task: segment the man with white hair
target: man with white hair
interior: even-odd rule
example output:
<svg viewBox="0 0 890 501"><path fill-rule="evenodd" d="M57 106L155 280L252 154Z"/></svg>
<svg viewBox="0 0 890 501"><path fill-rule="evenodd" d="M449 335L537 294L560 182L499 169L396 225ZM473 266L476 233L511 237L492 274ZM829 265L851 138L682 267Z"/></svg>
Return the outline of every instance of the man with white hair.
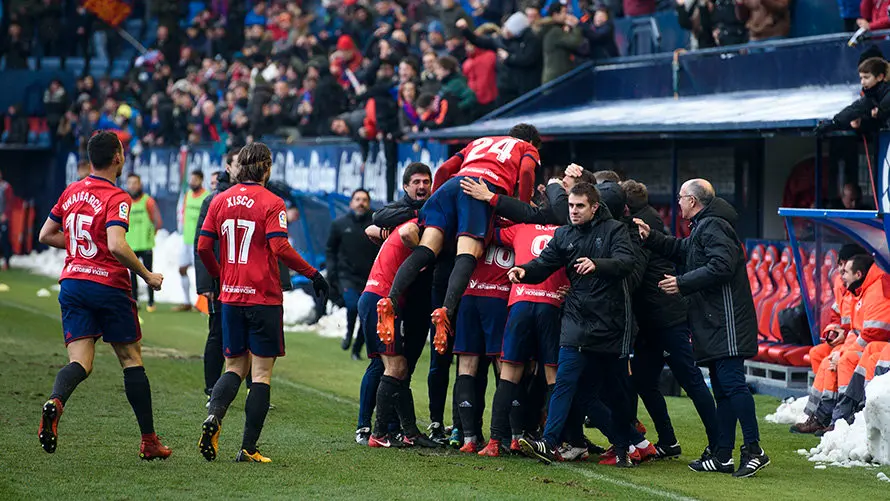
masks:
<svg viewBox="0 0 890 501"><path fill-rule="evenodd" d="M716 196L713 186L705 179L692 179L682 185L677 199L683 218L690 221L691 233L689 237L680 239L655 231L640 219L635 219L647 248L677 262L684 262L683 273L676 276L666 274L658 287L668 294L682 294L689 302L689 322L692 329L693 351L697 363L708 368L717 408L719 435L716 451L706 448L701 458L688 465L693 471L731 473L736 477L751 477L771 462L759 444L759 433L754 401L746 382L744 360L757 354L757 325L752 297L745 267L745 250L734 229L738 214L728 202ZM736 431L736 420L741 424L744 440L739 468L735 470L732 456Z"/></svg>

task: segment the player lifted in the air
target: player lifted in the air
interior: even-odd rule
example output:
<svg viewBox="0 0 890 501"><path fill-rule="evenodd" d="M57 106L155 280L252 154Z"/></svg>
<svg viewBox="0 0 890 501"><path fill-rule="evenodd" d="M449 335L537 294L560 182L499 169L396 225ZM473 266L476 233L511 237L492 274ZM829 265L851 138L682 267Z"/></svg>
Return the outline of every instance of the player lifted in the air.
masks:
<svg viewBox="0 0 890 501"><path fill-rule="evenodd" d="M438 352L444 352L456 307L468 284L477 260L481 256L492 229L493 210L489 204L474 199L461 190L460 179L472 177L485 183L494 191L512 196L519 186L517 196L526 203L530 200L533 190L535 171L540 162L538 150L541 140L537 129L533 125L519 124L510 129L509 136L497 137L484 137L476 140L442 165L436 172L433 194L420 211L419 220L424 229L420 243L399 268L388 296L378 303L378 333L383 336L392 336L396 313L395 306L402 294L415 279L421 270L434 264L436 257L446 243L457 237L457 253L442 307L432 311L432 321L436 328L434 343Z"/></svg>
<svg viewBox="0 0 890 501"><path fill-rule="evenodd" d="M114 184L121 173L125 156L117 135L101 130L90 139L87 147L91 168L90 176L72 184L63 192L40 231L39 239L41 243L67 251L60 282L59 302L61 307L62 325L70 363L58 371L50 398L44 405L38 433L40 442L46 452L53 453L58 446L58 423L65 404L75 389L92 371L96 342L99 337L111 344L123 369L125 392L136 416L142 435L140 457L146 460L167 458L172 451L160 443L154 429L150 384L142 364L139 323L136 303L131 294L129 270L135 271L153 290L161 290L163 275L148 271L126 242L131 200L128 194Z"/></svg>
<svg viewBox="0 0 890 501"><path fill-rule="evenodd" d="M198 254L211 276L220 278L223 333L223 352L226 358L226 371L214 386L208 408L208 418L203 422L199 450L208 461L214 460L218 453L218 439L222 421L229 406L236 396L243 378L251 371L252 383L245 405L245 424L242 445L235 459L241 462L272 462L257 451L256 444L263 427L269 405L272 370L276 358L284 355L283 313L278 261L312 280L316 294L327 296L329 286L322 275L305 261L288 243L286 208L282 200L264 187L271 173L272 159L270 149L262 143L252 143L241 150L238 156L239 167L238 184L213 198L200 232ZM219 264L213 250L214 239L219 239Z"/></svg>

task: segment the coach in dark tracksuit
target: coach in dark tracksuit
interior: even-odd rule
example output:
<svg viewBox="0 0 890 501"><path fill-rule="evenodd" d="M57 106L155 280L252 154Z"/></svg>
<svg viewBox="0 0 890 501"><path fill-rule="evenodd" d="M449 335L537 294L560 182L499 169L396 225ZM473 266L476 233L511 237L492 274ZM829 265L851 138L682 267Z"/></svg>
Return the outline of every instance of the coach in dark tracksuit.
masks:
<svg viewBox="0 0 890 501"><path fill-rule="evenodd" d="M641 234L652 251L682 264L682 274L675 276L668 274L659 284L660 289L669 294L681 294L689 300L688 316L693 336L693 352L697 363L708 368L716 403L719 431L717 450L706 450L701 459L689 464L696 471L732 473L735 468L732 459L737 421L741 424L744 440L739 468L732 474L742 477L751 476L769 463L769 459L759 445L759 433L754 401L746 382L744 360L757 354L757 330L755 312L745 265L745 251L734 229L738 214L730 204L715 195L713 187L706 180L694 179L684 183L677 198L683 217L691 221L691 235L681 240L653 230L640 220Z"/></svg>
<svg viewBox="0 0 890 501"><path fill-rule="evenodd" d="M565 267L571 286L564 305L556 385L549 404L547 424L542 442L523 438L520 443L525 453L549 462L555 458L555 447L563 442L563 431L580 429L591 398L598 394L603 385L611 385L619 374L627 372L627 356L632 346L627 327L632 314L629 298L625 291L624 279L633 272L635 255L626 225L610 218L607 211L599 210L599 194L591 184L583 183L573 187L569 194L569 214L571 225L559 228L539 257L525 265L511 269L509 275L514 282L540 283L561 267ZM629 438L622 432L614 438L620 466L630 466L628 455ZM628 414L630 405L619 405L613 411L613 423L627 424L634 418Z"/></svg>
<svg viewBox="0 0 890 501"><path fill-rule="evenodd" d="M372 215L370 209L370 195L365 189L358 189L353 192L350 203L350 211L332 222L326 247L326 264L329 282L340 294L347 310L347 330L341 344L342 350L348 350L351 344L358 312L358 299L365 286L379 248L365 233L365 229L372 224ZM358 361L364 342L363 336L357 336L352 352L352 358Z"/></svg>
<svg viewBox="0 0 890 501"><path fill-rule="evenodd" d="M687 304L683 296L667 294L658 287L658 283L668 275L675 275L675 266L664 257L647 250L647 266L641 283L633 295L633 307L639 328L632 364L633 384L655 425L659 438L656 448L661 458L680 456L681 450L672 425L665 400L659 389L659 382L665 360L676 379L693 402L705 428L710 448L716 450L718 434L717 414L713 398L694 359L687 317ZM648 204L648 193L644 184L631 180L622 183L631 217L641 219L654 231L669 234L659 213Z"/></svg>

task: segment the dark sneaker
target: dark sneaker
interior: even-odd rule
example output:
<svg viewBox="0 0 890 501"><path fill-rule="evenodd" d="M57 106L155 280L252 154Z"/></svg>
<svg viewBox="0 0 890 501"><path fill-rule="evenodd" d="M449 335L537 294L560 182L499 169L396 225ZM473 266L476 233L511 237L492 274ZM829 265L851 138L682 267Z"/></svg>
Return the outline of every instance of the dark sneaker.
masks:
<svg viewBox="0 0 890 501"><path fill-rule="evenodd" d="M655 447L657 452L656 459L678 459L681 454L681 446L677 443L670 445L659 443L655 445Z"/></svg>
<svg viewBox="0 0 890 501"><path fill-rule="evenodd" d="M410 441L414 446L425 448L439 448L444 446L444 445L430 439L426 435L419 433L416 435L404 438L406 441Z"/></svg>
<svg viewBox="0 0 890 501"><path fill-rule="evenodd" d="M415 446L413 439L408 437L401 432L391 437L391 447L396 448L406 448Z"/></svg>
<svg viewBox="0 0 890 501"><path fill-rule="evenodd" d="M742 446L741 451L740 466L738 470L733 473L733 476L739 478L746 478L755 475L756 473L770 464L770 459L761 448L759 453L751 453L747 446Z"/></svg>
<svg viewBox="0 0 890 501"><path fill-rule="evenodd" d="M617 448L616 451L615 461L614 466L621 468L631 468L635 467L634 457L630 454L623 448Z"/></svg>
<svg viewBox="0 0 890 501"><path fill-rule="evenodd" d="M200 453L208 461L214 461L217 457L219 448L218 443L221 428L221 424L215 415L209 415L202 424L202 433L198 444Z"/></svg>
<svg viewBox="0 0 890 501"><path fill-rule="evenodd" d="M369 445L370 434L371 436L371 431L369 427L360 427L355 432L355 442L360 445L365 446Z"/></svg>
<svg viewBox="0 0 890 501"><path fill-rule="evenodd" d="M728 474L732 474L734 471L734 465L732 457L725 463L721 463L711 452L709 448L706 448L703 453L700 459L693 461L688 465L691 470L698 472L715 472Z"/></svg>
<svg viewBox="0 0 890 501"><path fill-rule="evenodd" d="M56 398L46 401L42 408L42 414L38 432L38 438L44 450L48 453L54 453L57 447L58 429L58 423L63 410L63 405L59 399Z"/></svg>
<svg viewBox="0 0 890 501"><path fill-rule="evenodd" d="M601 455L605 453L606 449L596 444L595 444L585 437L584 441L586 443L589 454L594 455Z"/></svg>
<svg viewBox="0 0 890 501"><path fill-rule="evenodd" d="M556 458L556 451L543 440L534 440L529 437L524 437L519 439L519 443L522 453L528 457L537 459L546 464L551 464Z"/></svg>
<svg viewBox="0 0 890 501"><path fill-rule="evenodd" d="M815 434L827 428L814 416L810 416L805 422L792 425L789 430L791 433L802 434Z"/></svg>
<svg viewBox="0 0 890 501"><path fill-rule="evenodd" d="M345 351L349 349L351 345L352 340L351 337L347 337L343 336L345 337L341 340L341 349Z"/></svg>
<svg viewBox="0 0 890 501"><path fill-rule="evenodd" d="M351 355L351 359L354 361L361 361L362 359L360 354L358 353L353 352Z"/></svg>
<svg viewBox="0 0 890 501"><path fill-rule="evenodd" d="M442 423L434 422L429 425L428 430L428 438L433 441L441 445L441 446L445 446L448 442L448 437L446 434Z"/></svg>

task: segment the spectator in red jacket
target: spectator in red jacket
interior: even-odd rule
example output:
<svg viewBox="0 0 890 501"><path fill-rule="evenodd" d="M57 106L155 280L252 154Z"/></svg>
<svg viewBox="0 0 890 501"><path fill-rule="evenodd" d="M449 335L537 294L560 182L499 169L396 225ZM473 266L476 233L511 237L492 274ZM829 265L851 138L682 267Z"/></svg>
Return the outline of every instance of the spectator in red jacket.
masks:
<svg viewBox="0 0 890 501"><path fill-rule="evenodd" d="M856 23L861 28L865 28L874 31L890 28L890 14L888 14L888 8L890 8L890 1L886 0L861 0L860 7L861 18L857 19Z"/></svg>
<svg viewBox="0 0 890 501"><path fill-rule="evenodd" d="M494 51L481 49L472 45L466 42L467 59L462 63L462 72L466 76L468 85L475 94L477 99L478 105L474 118L478 118L493 110L495 101L498 95L496 76L497 55Z"/></svg>

